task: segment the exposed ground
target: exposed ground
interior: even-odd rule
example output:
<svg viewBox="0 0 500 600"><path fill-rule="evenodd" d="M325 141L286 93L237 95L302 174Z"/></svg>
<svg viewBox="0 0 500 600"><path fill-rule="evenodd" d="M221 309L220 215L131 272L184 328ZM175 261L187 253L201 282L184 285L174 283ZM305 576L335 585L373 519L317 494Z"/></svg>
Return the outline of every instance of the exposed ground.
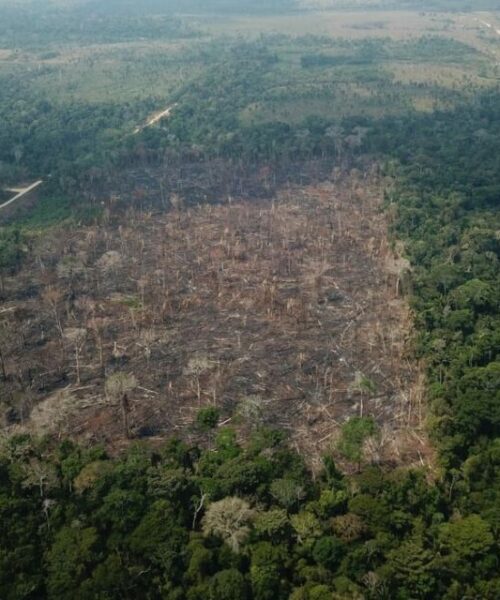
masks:
<svg viewBox="0 0 500 600"><path fill-rule="evenodd" d="M174 107L175 106L170 106L164 110L155 112L154 114L149 117L145 124L141 126L136 127L133 132L134 134L138 134L144 129L150 127L158 122L163 119L167 118L171 113Z"/></svg>
<svg viewBox="0 0 500 600"><path fill-rule="evenodd" d="M10 199L0 203L0 210L7 208L10 205L19 200L28 194L33 191L43 183L42 179L35 182L25 187L19 188L12 188L6 191L11 191L14 195Z"/></svg>
<svg viewBox="0 0 500 600"><path fill-rule="evenodd" d="M134 438L191 433L195 414L202 405L219 406L223 421L232 423L242 433L264 422L286 428L296 444L314 462L334 444L340 425L352 415L373 415L382 427L381 442L368 450L383 461L408 463L426 461L428 449L420 429L423 417L420 376L414 363L405 359L411 321L408 308L399 293L406 264L388 248L379 181L353 172L349 177L333 173L330 183L305 187L284 187L274 200L237 201L185 210L175 196L169 213L128 212L122 223L76 229L48 237L22 272L4 282L3 301L0 305L0 338L6 378L1 387L6 423L12 429L65 432L82 439L101 441L116 449L127 443L117 403L105 394L105 378L116 372L134 374L137 383L129 395L129 420Z"/></svg>

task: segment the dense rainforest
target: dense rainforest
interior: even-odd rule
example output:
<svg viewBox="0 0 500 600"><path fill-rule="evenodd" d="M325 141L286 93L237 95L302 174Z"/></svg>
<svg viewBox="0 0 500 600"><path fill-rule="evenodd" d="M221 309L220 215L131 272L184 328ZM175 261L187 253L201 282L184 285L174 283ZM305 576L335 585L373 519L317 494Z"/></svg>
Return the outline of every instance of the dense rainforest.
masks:
<svg viewBox="0 0 500 600"><path fill-rule="evenodd" d="M159 105L154 95L124 102L73 102L69 110L43 93L31 98L33 72L2 73L0 95L0 174L5 182L44 176L46 205L27 221L20 220L0 229L0 275L16 273L34 240L29 227L39 228L56 215L100 219L96 188L110 189L128 168L196 166L216 180L221 173L263 169L301 179L300 165L312 162L344 170L376 169L385 186L385 205L394 244L402 241L412 268L401 286L412 307L416 329L412 352L427 370L428 431L438 454L432 471L366 463L362 444L377 431L370 418L351 419L343 429L338 449L355 467L345 474L325 455L321 472L312 472L280 431L263 428L243 444L214 408L201 409L192 425L198 445L176 440L152 444L138 441L116 457L100 447L65 440L18 435L0 440L0 597L7 600L49 598L75 599L264 600L396 599L493 600L500 597L500 99L498 89L472 92L466 97L454 91L437 90L443 105L428 113L411 110L404 96L427 87L396 85L373 61L439 53L451 62L462 60L462 44L431 38L401 43L373 41L339 42L332 54L325 41L306 36L294 41L301 77L318 77L317 69L335 67L338 86L347 78L370 84L393 111L382 116L361 111L334 119L323 116L287 120L242 118L246 107L266 101L275 112L290 92L270 84L282 66L282 52L290 43L285 36L275 35L252 42L218 41L184 52L182 65L203 65L203 76L182 83L168 99L175 107L169 120L130 136L131 129ZM87 43L142 34L186 40L203 34L173 17L150 22L134 18L117 27L104 13L96 28L64 29L64 36L87 36ZM32 20L31 49L43 44L50 26ZM42 66L35 78L58 72L58 63ZM10 44L15 26L13 22L0 38ZM306 85L299 90L308 101Z"/></svg>

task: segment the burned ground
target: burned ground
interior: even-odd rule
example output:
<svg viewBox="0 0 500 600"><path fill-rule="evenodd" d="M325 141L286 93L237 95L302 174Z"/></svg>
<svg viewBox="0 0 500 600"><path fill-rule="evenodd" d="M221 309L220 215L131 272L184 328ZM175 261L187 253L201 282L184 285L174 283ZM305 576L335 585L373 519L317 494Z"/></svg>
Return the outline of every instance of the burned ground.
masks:
<svg viewBox="0 0 500 600"><path fill-rule="evenodd" d="M105 381L114 373L134 374L127 410L133 437L163 437L170 434L193 435L192 426L198 408L212 404L220 409L223 422L231 423L242 435L263 423L285 428L298 448L306 452L313 463L334 444L341 424L354 415L372 415L381 426L381 436L367 450L375 460L408 463L426 461L427 446L420 430L423 418L420 373L407 359L411 317L399 289L400 274L407 264L388 246L386 218L381 210L381 182L355 173L332 176L328 183L305 186L283 186L273 199L234 200L191 208L175 207L169 212L129 210L121 222L74 229L47 237L22 272L4 282L4 300L0 307L2 351L5 374L1 396L8 428L67 433L81 439L104 442L112 449L126 444L119 406L105 389Z"/></svg>

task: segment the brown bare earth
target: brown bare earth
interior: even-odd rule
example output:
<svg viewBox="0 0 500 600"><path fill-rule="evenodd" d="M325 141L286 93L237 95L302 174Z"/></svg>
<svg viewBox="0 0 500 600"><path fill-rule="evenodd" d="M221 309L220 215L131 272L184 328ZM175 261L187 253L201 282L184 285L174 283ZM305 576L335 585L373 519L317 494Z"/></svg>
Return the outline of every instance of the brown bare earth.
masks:
<svg viewBox="0 0 500 600"><path fill-rule="evenodd" d="M322 452L333 448L341 424L354 415L373 415L382 427L381 440L365 450L373 459L396 463L425 462L429 451L421 429L423 417L421 375L406 357L411 324L410 312L400 294L401 276L408 264L389 249L379 183L355 173L317 186L283 188L274 200L240 201L185 209L177 203L169 213L128 212L122 224L83 228L48 237L22 272L4 282L4 300L0 305L0 339L6 377L0 397L9 429L70 434L81 440L102 441L115 450L127 443L122 421L124 407L105 395L105 378L116 372L134 374L135 380L126 408L133 437L159 438L170 434L191 435L196 410L205 405L219 406L223 422L233 424L242 435L262 423L286 428L295 444L316 464Z"/></svg>

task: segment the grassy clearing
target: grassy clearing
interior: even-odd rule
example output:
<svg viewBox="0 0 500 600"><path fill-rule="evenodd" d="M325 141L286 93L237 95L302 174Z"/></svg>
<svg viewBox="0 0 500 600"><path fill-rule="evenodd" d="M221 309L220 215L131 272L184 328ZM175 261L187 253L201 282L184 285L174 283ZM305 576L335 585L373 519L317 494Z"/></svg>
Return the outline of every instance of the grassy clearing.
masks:
<svg viewBox="0 0 500 600"><path fill-rule="evenodd" d="M454 106L480 85L484 87L493 84L496 80L481 73L488 73L489 59L473 48L461 42L441 37L429 37L402 41L369 39L358 41L332 40L302 37L292 42L269 39L271 46L278 56L278 61L265 77L268 84L259 100L251 103L241 111L240 118L245 124L277 120L296 123L311 115L332 119L354 116L379 117L385 115L399 115L409 110L426 111Z"/></svg>
<svg viewBox="0 0 500 600"><path fill-rule="evenodd" d="M393 75L395 81L405 84L431 84L450 89L459 89L464 90L468 88L486 87L491 85L491 79L481 75L481 72L475 69L466 69L462 66L457 65L423 64L403 64L394 62L383 66L384 68Z"/></svg>
<svg viewBox="0 0 500 600"><path fill-rule="evenodd" d="M263 33L278 33L288 35L323 35L336 38L361 39L368 37L379 37L400 40L432 33L440 33L453 34L454 20L448 13L423 13L408 11L317 11L317 12L290 14L283 16L251 16L227 18L199 19L197 26L213 35L259 35Z"/></svg>
<svg viewBox="0 0 500 600"><path fill-rule="evenodd" d="M34 53L24 53L13 60L8 57L4 60L0 59L0 74L15 73L28 79L34 90L57 102L70 102L76 100L94 103L103 102L107 103L128 102L155 96L168 96L179 86L186 77L192 77L199 71L200 67L194 58L184 58L189 46L179 43L156 43L146 44L138 42L127 44L113 44L109 46L100 45L79 49L70 46L53 53L45 59Z"/></svg>

